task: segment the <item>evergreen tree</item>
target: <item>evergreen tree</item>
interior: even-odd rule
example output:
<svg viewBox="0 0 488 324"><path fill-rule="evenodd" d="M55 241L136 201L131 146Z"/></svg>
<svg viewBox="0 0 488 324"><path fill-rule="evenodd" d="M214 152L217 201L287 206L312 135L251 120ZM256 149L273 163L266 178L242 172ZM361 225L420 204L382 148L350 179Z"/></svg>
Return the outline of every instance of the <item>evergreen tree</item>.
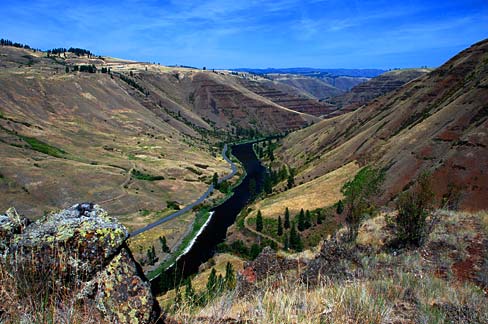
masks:
<svg viewBox="0 0 488 324"><path fill-rule="evenodd" d="M280 217L279 215L278 220L277 235L280 236L282 236L283 232L283 228L281 219L281 215Z"/></svg>
<svg viewBox="0 0 488 324"><path fill-rule="evenodd" d="M298 252L302 251L303 247L299 233L296 231L295 226L294 224L293 224L290 231L289 242L289 247L294 250Z"/></svg>
<svg viewBox="0 0 488 324"><path fill-rule="evenodd" d="M339 200L337 204L337 208L336 210L339 215L343 213L344 207L344 205L342 201L343 200Z"/></svg>
<svg viewBox="0 0 488 324"><path fill-rule="evenodd" d="M302 208L298 216L298 223L297 227L299 231L302 231L306 229L305 216L303 208Z"/></svg>
<svg viewBox="0 0 488 324"><path fill-rule="evenodd" d="M212 183L215 189L218 189L218 174L216 173L215 172L212 179Z"/></svg>
<svg viewBox="0 0 488 324"><path fill-rule="evenodd" d="M207 293L209 297L213 297L216 293L217 289L217 277L215 268L212 268L212 269L208 278L207 285L206 283Z"/></svg>
<svg viewBox="0 0 488 324"><path fill-rule="evenodd" d="M229 262L228 261L226 265L225 280L225 285L227 289L231 289L235 288L236 284L236 278L234 270L232 264Z"/></svg>
<svg viewBox="0 0 488 324"><path fill-rule="evenodd" d="M306 210L305 215L305 222L304 224L306 229L310 228L312 225L312 223L311 214L309 210Z"/></svg>
<svg viewBox="0 0 488 324"><path fill-rule="evenodd" d="M264 181L264 190L266 193L267 194L271 194L272 192L272 179L271 172L269 172L265 174Z"/></svg>
<svg viewBox="0 0 488 324"><path fill-rule="evenodd" d="M263 228L263 220L262 215L260 209L257 214L256 221L256 231L261 232L262 232Z"/></svg>
<svg viewBox="0 0 488 324"><path fill-rule="evenodd" d="M285 234L284 237L284 249L285 251L289 249L289 239L288 235Z"/></svg>
<svg viewBox="0 0 488 324"><path fill-rule="evenodd" d="M250 254L251 259L254 259L260 254L261 250L260 246L259 245L254 243L251 247Z"/></svg>
<svg viewBox="0 0 488 324"><path fill-rule="evenodd" d="M164 253L168 253L170 252L170 248L168 247L166 238L164 235L163 237L159 237L160 242L162 250Z"/></svg>
<svg viewBox="0 0 488 324"><path fill-rule="evenodd" d="M290 227L290 215L288 207L287 206L285 210L284 223L284 227L285 229L289 229Z"/></svg>
<svg viewBox="0 0 488 324"><path fill-rule="evenodd" d="M287 188L290 189L295 185L294 179L294 175L291 173L290 173L287 180Z"/></svg>
<svg viewBox="0 0 488 324"><path fill-rule="evenodd" d="M220 273L217 278L217 282L216 289L217 294L221 293L224 289L225 285L225 280Z"/></svg>
<svg viewBox="0 0 488 324"><path fill-rule="evenodd" d="M285 165L283 165L279 172L278 177L279 177L279 181L282 181L286 179L288 175L287 169Z"/></svg>
<svg viewBox="0 0 488 324"><path fill-rule="evenodd" d="M156 255L154 246L153 246L147 250L147 257L148 263L149 265L153 265L156 261Z"/></svg>
<svg viewBox="0 0 488 324"><path fill-rule="evenodd" d="M317 213L317 223L318 225L322 224L323 220L323 214L321 210L318 210Z"/></svg>
<svg viewBox="0 0 488 324"><path fill-rule="evenodd" d="M195 299L196 295L194 290L192 286L191 279L188 279L186 283L185 292L185 297L187 301L187 302L191 303L195 302Z"/></svg>

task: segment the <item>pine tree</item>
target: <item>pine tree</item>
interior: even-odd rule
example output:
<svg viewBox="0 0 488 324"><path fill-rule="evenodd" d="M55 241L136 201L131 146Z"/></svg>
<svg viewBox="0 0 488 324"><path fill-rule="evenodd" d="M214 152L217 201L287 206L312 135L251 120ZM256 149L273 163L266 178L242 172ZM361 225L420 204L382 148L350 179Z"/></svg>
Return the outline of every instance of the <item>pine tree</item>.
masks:
<svg viewBox="0 0 488 324"><path fill-rule="evenodd" d="M284 249L285 251L289 249L289 239L288 235L284 235Z"/></svg>
<svg viewBox="0 0 488 324"><path fill-rule="evenodd" d="M228 261L226 265L225 280L225 285L227 289L231 289L235 288L236 284L236 279L233 267L231 263L229 262Z"/></svg>
<svg viewBox="0 0 488 324"><path fill-rule="evenodd" d="M318 225L322 224L323 220L323 216L321 215L323 215L321 210L318 210L317 213L317 223Z"/></svg>
<svg viewBox="0 0 488 324"><path fill-rule="evenodd" d="M279 180L282 181L286 179L288 175L287 169L285 165L283 165L279 173Z"/></svg>
<svg viewBox="0 0 488 324"><path fill-rule="evenodd" d="M271 177L270 172L269 172L265 174L264 181L264 190L266 193L267 194L271 194L272 192L272 175Z"/></svg>
<svg viewBox="0 0 488 324"><path fill-rule="evenodd" d="M303 247L299 233L296 231L295 226L294 224L293 224L290 231L289 242L289 247L294 250L298 252L302 251Z"/></svg>
<svg viewBox="0 0 488 324"><path fill-rule="evenodd" d="M251 247L250 254L251 259L255 259L261 252L261 249L259 245L254 243Z"/></svg>
<svg viewBox="0 0 488 324"><path fill-rule="evenodd" d="M337 208L336 210L339 215L343 213L344 207L344 205L342 201L343 200L339 200L337 204Z"/></svg>
<svg viewBox="0 0 488 324"><path fill-rule="evenodd" d="M297 227L299 231L301 231L305 230L306 226L305 221L305 216L303 208L302 208L298 216L298 223Z"/></svg>
<svg viewBox="0 0 488 324"><path fill-rule="evenodd" d="M168 253L170 252L170 248L168 247L166 238L164 235L163 237L159 237L160 242L162 250L164 253Z"/></svg>
<svg viewBox="0 0 488 324"><path fill-rule="evenodd" d="M208 278L207 285L206 283L207 293L210 298L211 297L215 295L217 290L217 277L215 268L212 268L212 269Z"/></svg>
<svg viewBox="0 0 488 324"><path fill-rule="evenodd" d="M290 227L290 215L288 207L286 207L284 221L284 227L285 229L289 229Z"/></svg>
<svg viewBox="0 0 488 324"><path fill-rule="evenodd" d="M261 232L262 232L263 228L263 220L262 215L260 209L257 214L256 221L256 231Z"/></svg>
<svg viewBox="0 0 488 324"><path fill-rule="evenodd" d="M156 261L156 254L154 246L153 246L147 250L147 255L148 263L149 265L153 265Z"/></svg>
<svg viewBox="0 0 488 324"><path fill-rule="evenodd" d="M287 184L287 188L290 189L295 185L294 178L294 176L291 172L288 177Z"/></svg>
<svg viewBox="0 0 488 324"><path fill-rule="evenodd" d="M309 210L306 210L305 215L305 220L304 224L306 229L310 228L312 225L311 214Z"/></svg>
<svg viewBox="0 0 488 324"><path fill-rule="evenodd" d="M217 278L216 291L217 294L221 293L224 289L225 285L225 280L222 276L222 274L219 274Z"/></svg>
<svg viewBox="0 0 488 324"><path fill-rule="evenodd" d="M216 173L215 172L212 179L212 183L215 189L218 189L218 174Z"/></svg>
<svg viewBox="0 0 488 324"><path fill-rule="evenodd" d="M283 228L281 219L281 215L280 217L279 215L278 220L277 235L280 236L282 236L283 232Z"/></svg>
<svg viewBox="0 0 488 324"><path fill-rule="evenodd" d="M192 286L191 279L188 279L186 283L185 292L185 296L186 300L190 303L193 303L195 300L195 296L196 298L195 292Z"/></svg>

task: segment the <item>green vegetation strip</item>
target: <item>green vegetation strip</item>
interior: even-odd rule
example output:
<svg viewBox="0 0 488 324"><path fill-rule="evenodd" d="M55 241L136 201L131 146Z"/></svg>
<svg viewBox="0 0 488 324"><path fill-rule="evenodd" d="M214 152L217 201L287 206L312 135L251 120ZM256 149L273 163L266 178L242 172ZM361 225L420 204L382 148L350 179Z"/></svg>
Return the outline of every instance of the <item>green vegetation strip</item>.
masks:
<svg viewBox="0 0 488 324"><path fill-rule="evenodd" d="M183 239L180 245L172 252L171 256L159 265L158 268L150 272L147 276L149 280L153 279L172 265L183 253L192 241L196 235L207 221L211 215L208 209L201 209L197 214L193 223L192 229Z"/></svg>
<svg viewBox="0 0 488 324"><path fill-rule="evenodd" d="M39 152L55 157L60 158L64 158L66 154L64 150L57 148L39 140L30 137L19 135L19 137L29 144L32 149Z"/></svg>
<svg viewBox="0 0 488 324"><path fill-rule="evenodd" d="M133 169L131 175L136 179L140 180L151 181L164 180L164 177L162 176L155 176Z"/></svg>

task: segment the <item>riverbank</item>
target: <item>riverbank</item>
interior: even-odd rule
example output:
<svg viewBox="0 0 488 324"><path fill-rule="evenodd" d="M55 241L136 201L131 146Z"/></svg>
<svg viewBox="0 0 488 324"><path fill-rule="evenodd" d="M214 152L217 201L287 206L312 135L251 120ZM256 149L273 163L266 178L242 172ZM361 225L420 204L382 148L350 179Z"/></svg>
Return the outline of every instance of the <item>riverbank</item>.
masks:
<svg viewBox="0 0 488 324"><path fill-rule="evenodd" d="M181 257L188 253L196 241L198 237L203 231L208 224L211 218L214 213L207 210L200 210L197 214L193 223L191 231L182 239L180 244L171 253L169 257L165 260L154 270L150 272L146 275L150 281L155 279L163 272L174 265Z"/></svg>
<svg viewBox="0 0 488 324"><path fill-rule="evenodd" d="M188 252L180 258L169 268L158 276L154 273L152 277L158 280L152 280L152 285L155 293L160 294L173 288L187 278L198 272L199 267L214 255L217 245L225 239L228 227L234 223L238 214L249 202L252 198L249 191L251 182L257 193L261 191L264 183L264 175L266 171L257 158L252 148L252 144L248 143L233 147L232 154L240 161L246 172L246 176L242 176L239 182L233 186L233 190L228 193L222 201L217 202L211 210L215 212L199 236L195 240ZM186 249L182 248L181 252ZM159 271L163 271L160 267Z"/></svg>
<svg viewBox="0 0 488 324"><path fill-rule="evenodd" d="M236 183L233 184L223 198L212 204L212 206L205 206L202 210L198 211L194 221L193 221L191 230L186 234L184 236L171 253L169 257L162 261L160 265L154 270L150 271L147 275L148 279L152 280L158 277L161 272L165 271L169 268L190 250L198 237L202 232L210 221L212 217L213 213L211 210L216 208L224 203L234 195L234 189L240 185L247 175L247 173L244 167L242 167L243 174L239 178ZM222 152L223 157L231 166L231 173L219 179L219 184L230 179L237 174L238 170L236 163L240 163L238 158L233 155L231 150L229 150L227 145L225 145ZM212 184L203 196L208 198L215 189ZM193 209L198 208L196 202L191 205ZM151 225L150 225L149 229L156 227ZM184 213L179 213L179 215ZM155 225L159 226L160 224Z"/></svg>

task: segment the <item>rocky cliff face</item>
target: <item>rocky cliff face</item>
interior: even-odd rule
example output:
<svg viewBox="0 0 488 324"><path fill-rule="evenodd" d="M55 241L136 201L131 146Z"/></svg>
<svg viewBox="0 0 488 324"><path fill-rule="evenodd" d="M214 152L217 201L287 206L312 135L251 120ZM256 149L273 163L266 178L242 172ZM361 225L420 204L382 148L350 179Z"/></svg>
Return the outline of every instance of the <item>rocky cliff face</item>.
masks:
<svg viewBox="0 0 488 324"><path fill-rule="evenodd" d="M11 274L11 278L28 277L33 286L46 287L56 287L56 291L64 290L76 292L76 298L97 308L106 322L119 323L154 323L159 313L159 306L151 293L150 285L134 259L125 242L128 237L128 230L111 217L97 205L86 203L75 205L58 213L52 214L32 223L27 219L18 215L12 207L4 215L0 215L0 264L3 271ZM0 305L0 323L3 317L9 318L8 309L2 310Z"/></svg>

